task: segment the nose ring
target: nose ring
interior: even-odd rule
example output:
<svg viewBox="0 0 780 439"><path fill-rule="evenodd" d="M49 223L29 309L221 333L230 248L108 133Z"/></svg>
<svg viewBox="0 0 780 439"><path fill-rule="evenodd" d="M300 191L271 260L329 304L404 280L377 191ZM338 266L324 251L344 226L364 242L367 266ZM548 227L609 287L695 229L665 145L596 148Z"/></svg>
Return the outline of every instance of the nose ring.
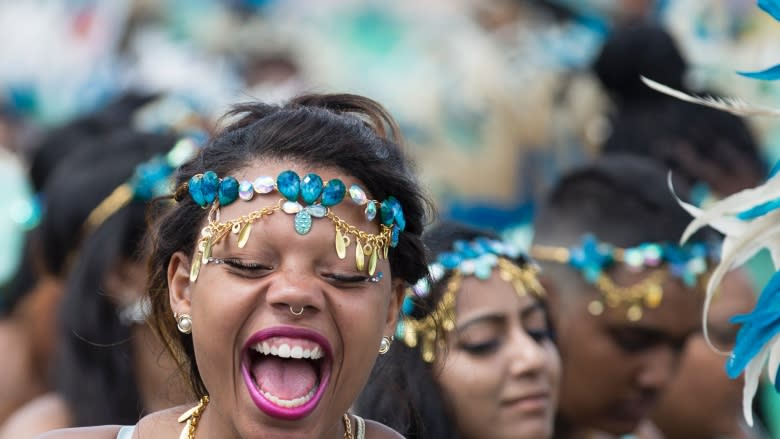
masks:
<svg viewBox="0 0 780 439"><path fill-rule="evenodd" d="M306 306L301 306L299 310L297 310L297 313L294 309L292 305L290 305L289 308L291 313L296 316L299 316L303 314L305 307Z"/></svg>

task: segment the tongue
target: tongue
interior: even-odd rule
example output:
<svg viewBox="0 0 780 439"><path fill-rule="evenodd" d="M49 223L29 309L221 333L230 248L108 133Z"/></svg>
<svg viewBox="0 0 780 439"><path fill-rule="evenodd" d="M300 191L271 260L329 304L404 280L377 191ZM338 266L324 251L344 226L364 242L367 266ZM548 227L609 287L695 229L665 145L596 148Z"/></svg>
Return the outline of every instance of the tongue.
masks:
<svg viewBox="0 0 780 439"><path fill-rule="evenodd" d="M252 373L259 388L264 391L284 400L292 400L306 395L315 387L317 380L317 372L312 361L297 359L285 359L269 356L265 356L253 362L252 367Z"/></svg>

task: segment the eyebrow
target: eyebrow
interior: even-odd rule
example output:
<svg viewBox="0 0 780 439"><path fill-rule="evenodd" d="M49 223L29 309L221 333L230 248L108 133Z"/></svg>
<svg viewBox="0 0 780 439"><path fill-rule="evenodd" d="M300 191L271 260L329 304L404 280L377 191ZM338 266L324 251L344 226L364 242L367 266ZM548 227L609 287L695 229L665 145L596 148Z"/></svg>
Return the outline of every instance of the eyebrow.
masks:
<svg viewBox="0 0 780 439"><path fill-rule="evenodd" d="M468 320L455 328L455 332L463 332L469 327L481 323L489 323L500 324L505 322L506 318L503 314L486 314L484 315L479 315ZM544 311L544 306L538 301L524 308L520 312L520 319L525 320L530 315L537 311Z"/></svg>

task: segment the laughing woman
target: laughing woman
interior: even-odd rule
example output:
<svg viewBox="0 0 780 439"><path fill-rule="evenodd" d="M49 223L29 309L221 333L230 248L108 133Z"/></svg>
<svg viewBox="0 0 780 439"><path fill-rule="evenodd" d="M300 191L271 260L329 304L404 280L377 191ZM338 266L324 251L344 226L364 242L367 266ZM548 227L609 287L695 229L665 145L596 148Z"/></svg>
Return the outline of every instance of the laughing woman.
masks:
<svg viewBox="0 0 780 439"><path fill-rule="evenodd" d="M415 282L427 272L420 236L427 204L401 152L399 133L393 120L378 103L354 95L308 95L281 106L246 104L233 109L232 123L211 140L197 158L180 168L174 202L160 206L151 241L151 277L149 287L153 324L180 363L199 402L193 407L180 407L150 414L131 427L109 426L51 433L47 438L385 438L399 437L390 429L347 412L367 380L381 348L391 341L406 284Z"/></svg>
<svg viewBox="0 0 780 439"><path fill-rule="evenodd" d="M560 371L560 361L534 266L510 246L484 233L456 223L443 223L426 233L424 240L436 259L430 266L430 278L419 282L411 289L403 307L404 318L398 329L399 341L377 366L376 374L358 400L358 413L385 423L410 438L492 439L549 439L552 435Z"/></svg>

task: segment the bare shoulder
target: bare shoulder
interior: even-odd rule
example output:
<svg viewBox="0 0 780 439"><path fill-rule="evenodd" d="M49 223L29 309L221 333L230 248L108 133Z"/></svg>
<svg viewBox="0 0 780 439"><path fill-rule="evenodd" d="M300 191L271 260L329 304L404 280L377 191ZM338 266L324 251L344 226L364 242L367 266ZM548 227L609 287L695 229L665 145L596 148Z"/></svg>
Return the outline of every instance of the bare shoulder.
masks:
<svg viewBox="0 0 780 439"><path fill-rule="evenodd" d="M29 402L14 412L0 427L0 439L29 438L52 430L66 428L71 426L71 415L69 407L62 397L56 393L47 393Z"/></svg>
<svg viewBox="0 0 780 439"><path fill-rule="evenodd" d="M381 423L367 419L365 420L366 432L366 439L403 439L403 436L394 430Z"/></svg>
<svg viewBox="0 0 780 439"><path fill-rule="evenodd" d="M120 426L113 425L111 426L105 426L78 428L55 430L35 437L32 439L116 439Z"/></svg>
<svg viewBox="0 0 780 439"><path fill-rule="evenodd" d="M191 409L196 403L189 405L183 405L155 412L148 415L141 419L137 425L136 432L133 438L179 437L183 424L178 423L178 418L184 413Z"/></svg>

